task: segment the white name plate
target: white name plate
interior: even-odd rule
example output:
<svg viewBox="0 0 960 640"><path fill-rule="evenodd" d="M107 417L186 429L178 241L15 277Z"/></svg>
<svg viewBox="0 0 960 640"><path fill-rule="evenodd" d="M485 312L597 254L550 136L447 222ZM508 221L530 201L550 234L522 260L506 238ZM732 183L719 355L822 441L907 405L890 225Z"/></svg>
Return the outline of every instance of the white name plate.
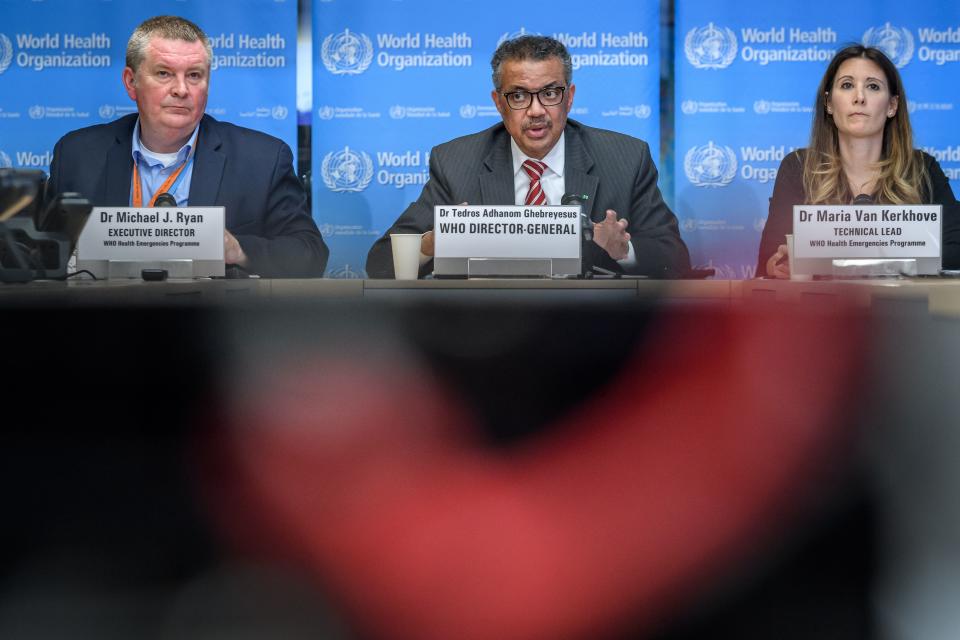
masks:
<svg viewBox="0 0 960 640"><path fill-rule="evenodd" d="M169 259L224 260L224 207L144 208L120 207L94 207L78 242L78 258L90 260L156 260Z"/></svg>
<svg viewBox="0 0 960 640"><path fill-rule="evenodd" d="M110 264L128 263L133 266L138 263L162 267L161 263L191 261L194 265L192 276L224 275L224 207L139 208L129 207L99 207L95 206L79 239L77 257L79 267L90 269L99 277L116 271L107 269ZM131 268L131 274L140 272Z"/></svg>
<svg viewBox="0 0 960 640"><path fill-rule="evenodd" d="M436 206L434 213L435 258L572 259L580 260L580 239L581 228L579 217L580 207L573 205L555 206L474 205L452 206Z"/></svg>
<svg viewBox="0 0 960 640"><path fill-rule="evenodd" d="M793 211L794 257L802 259L813 258L871 259L936 258L941 257L942 205L795 205Z"/></svg>

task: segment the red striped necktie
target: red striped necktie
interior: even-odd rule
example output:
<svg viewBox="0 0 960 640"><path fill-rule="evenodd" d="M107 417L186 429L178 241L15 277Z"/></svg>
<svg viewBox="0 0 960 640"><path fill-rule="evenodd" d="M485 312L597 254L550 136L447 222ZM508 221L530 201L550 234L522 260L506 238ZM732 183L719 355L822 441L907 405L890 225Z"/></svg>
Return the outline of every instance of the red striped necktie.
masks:
<svg viewBox="0 0 960 640"><path fill-rule="evenodd" d="M543 205L547 203L546 196L541 184L541 178L547 166L546 164L538 161L528 159L523 162L522 167L530 179L530 184L525 201L525 205Z"/></svg>

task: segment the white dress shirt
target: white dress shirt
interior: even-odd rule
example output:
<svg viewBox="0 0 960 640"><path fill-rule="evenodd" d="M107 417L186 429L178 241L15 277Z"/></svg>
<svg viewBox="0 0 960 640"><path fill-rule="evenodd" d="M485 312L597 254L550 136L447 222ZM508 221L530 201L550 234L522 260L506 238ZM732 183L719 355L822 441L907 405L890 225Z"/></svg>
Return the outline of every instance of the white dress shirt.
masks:
<svg viewBox="0 0 960 640"><path fill-rule="evenodd" d="M541 186L546 196L546 205L559 205L565 192L565 181L564 177L565 163L565 133L561 133L560 137L555 145L545 157L539 161L547 165L540 180ZM511 139L511 146L514 172L515 200L515 205L524 205L530 184L529 177L522 167L523 162L528 159L537 160L525 155L520 149L515 140ZM628 255L623 259L617 261L622 267L628 267L636 264L636 255L632 243L628 242Z"/></svg>

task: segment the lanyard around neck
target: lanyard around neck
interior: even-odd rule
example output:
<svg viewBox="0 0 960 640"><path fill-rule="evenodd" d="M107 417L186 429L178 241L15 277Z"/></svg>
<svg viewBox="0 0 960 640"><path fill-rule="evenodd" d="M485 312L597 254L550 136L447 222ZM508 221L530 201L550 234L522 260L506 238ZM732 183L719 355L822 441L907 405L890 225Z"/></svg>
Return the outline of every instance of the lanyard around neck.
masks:
<svg viewBox="0 0 960 640"><path fill-rule="evenodd" d="M154 208L157 197L163 193L171 193L179 183L185 169L192 164L195 153L195 144L185 161L166 179L154 194L148 206ZM138 164L135 159L133 163L132 186L132 207L143 207L143 198L141 181L139 175Z"/></svg>

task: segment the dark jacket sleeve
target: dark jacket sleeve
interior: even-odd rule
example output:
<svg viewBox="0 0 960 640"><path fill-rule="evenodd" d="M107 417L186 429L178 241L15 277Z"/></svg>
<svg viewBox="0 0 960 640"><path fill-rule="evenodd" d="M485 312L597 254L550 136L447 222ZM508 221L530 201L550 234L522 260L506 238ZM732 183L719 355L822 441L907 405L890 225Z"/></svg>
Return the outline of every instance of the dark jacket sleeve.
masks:
<svg viewBox="0 0 960 640"><path fill-rule="evenodd" d="M773 194L770 200L768 215L761 237L756 273L756 277L767 277L766 262L786 240L785 236L792 233L793 205L803 204L806 199L803 187L803 153L798 150L788 155L782 160L777 173Z"/></svg>
<svg viewBox="0 0 960 640"><path fill-rule="evenodd" d="M625 220L636 260L634 264L624 265L614 260L605 250L595 243L584 243L583 268L595 266L615 272L662 278L682 277L690 268L689 252L680 235L677 218L664 201L657 185L658 173L646 142L623 134L577 125L570 133L580 135L578 140L589 159L589 176L597 182L591 217L595 222L603 220L607 209L615 210L620 218ZM575 155L580 151L577 147L572 150Z"/></svg>
<svg viewBox="0 0 960 640"><path fill-rule="evenodd" d="M45 184L44 203L49 202L54 197L61 192L60 180L61 160L63 140L61 138L55 145L52 158L49 169L50 173Z"/></svg>
<svg viewBox="0 0 960 640"><path fill-rule="evenodd" d="M957 201L948 180L936 159L929 155L925 154L925 160L930 180L932 193L929 203L942 205L942 266L946 269L960 269L960 205Z"/></svg>
<svg viewBox="0 0 960 640"><path fill-rule="evenodd" d="M374 244L369 251L366 264L368 278L387 279L394 278L390 233L424 233L433 229L434 215L434 206L452 203L451 191L442 170L443 162L441 158L442 154L435 148L431 151L429 166L429 178L417 200L411 204L407 208L388 230ZM419 276L421 278L433 270L433 260L421 265Z"/></svg>
<svg viewBox="0 0 960 640"><path fill-rule="evenodd" d="M275 160L269 185L264 215L259 233L253 234L238 232L234 234L250 262L250 270L262 276L275 278L294 277L321 277L325 270L329 251L308 209L305 189L293 170L292 154L288 146L281 142L277 147Z"/></svg>
<svg viewBox="0 0 960 640"><path fill-rule="evenodd" d="M107 195L107 171L115 152L117 131L122 131L129 125L132 130L133 122L125 119L104 125L97 125L70 132L59 139L54 148L45 192L47 202L62 192L77 192L97 206L121 206L129 204L129 188L132 169L129 147L122 159L121 172L113 174L116 194Z"/></svg>
<svg viewBox="0 0 960 640"><path fill-rule="evenodd" d="M623 270L630 273L655 277L680 277L690 269L690 259L688 250L680 235L678 221L664 201L657 185L658 173L646 143L642 143L642 151L637 173L632 187L628 228L636 257L636 264Z"/></svg>

